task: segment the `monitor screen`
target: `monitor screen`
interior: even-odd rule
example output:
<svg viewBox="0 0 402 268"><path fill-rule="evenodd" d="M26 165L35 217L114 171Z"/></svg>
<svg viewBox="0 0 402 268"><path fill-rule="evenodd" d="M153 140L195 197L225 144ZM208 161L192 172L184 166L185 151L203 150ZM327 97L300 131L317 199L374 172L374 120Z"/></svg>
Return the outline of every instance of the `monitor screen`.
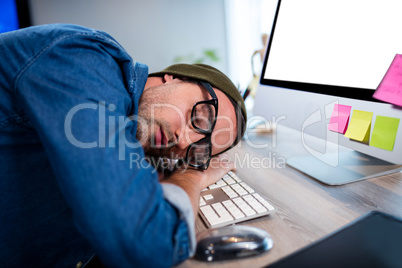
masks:
<svg viewBox="0 0 402 268"><path fill-rule="evenodd" d="M374 99L373 95L378 87L396 55L402 53L402 36L400 32L402 25L402 17L399 13L402 8L402 1L384 0L279 0L254 105L253 114L266 119L277 132L274 144L270 149L280 154L284 151L287 164L315 177L330 178L326 183L341 184L354 181L353 176L364 178L384 173L373 171L381 166L394 169L396 165L402 165L402 107ZM329 126L331 119L340 120L334 116L335 107L349 108L347 114L342 115L345 123L342 132L338 124L336 130ZM291 135L281 134L277 131L286 128L296 131ZM378 137L388 145L378 144ZM390 128L386 120L395 122ZM311 175L318 170L322 173L316 175ZM308 158L315 161L304 161ZM320 163L325 165L319 168ZM344 178L343 182L337 179Z"/></svg>
<svg viewBox="0 0 402 268"><path fill-rule="evenodd" d="M325 1L309 0L284 0L279 2L269 47L267 51L267 60L263 70L261 84L279 86L345 97L375 101L372 97L374 91L378 86L396 54L402 52L402 36L399 32L402 26L402 17L399 13L402 9L402 1L386 0L382 1L348 0Z"/></svg>

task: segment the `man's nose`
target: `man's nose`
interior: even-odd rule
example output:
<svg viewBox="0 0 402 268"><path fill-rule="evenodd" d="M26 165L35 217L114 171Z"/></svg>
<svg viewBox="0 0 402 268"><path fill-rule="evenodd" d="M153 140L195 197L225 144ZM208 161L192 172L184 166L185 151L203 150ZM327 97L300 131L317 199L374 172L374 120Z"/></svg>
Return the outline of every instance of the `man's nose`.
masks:
<svg viewBox="0 0 402 268"><path fill-rule="evenodd" d="M176 146L177 148L182 149L187 149L189 145L198 141L205 137L205 134L202 134L200 133L196 130L193 128L187 127L184 129L182 129L178 135L179 138L177 143Z"/></svg>

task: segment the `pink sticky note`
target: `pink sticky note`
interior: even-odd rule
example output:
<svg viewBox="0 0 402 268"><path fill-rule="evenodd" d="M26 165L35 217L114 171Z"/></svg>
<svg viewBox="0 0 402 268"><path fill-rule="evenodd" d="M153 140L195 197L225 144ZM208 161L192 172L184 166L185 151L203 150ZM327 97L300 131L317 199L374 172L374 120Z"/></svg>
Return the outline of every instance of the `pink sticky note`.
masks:
<svg viewBox="0 0 402 268"><path fill-rule="evenodd" d="M349 120L351 108L351 106L343 105L339 104L335 104L334 107L330 120L328 127L329 130L343 134L346 132Z"/></svg>
<svg viewBox="0 0 402 268"><path fill-rule="evenodd" d="M402 54L396 54L389 68L374 94L373 97L379 100L381 100L395 105L402 106Z"/></svg>

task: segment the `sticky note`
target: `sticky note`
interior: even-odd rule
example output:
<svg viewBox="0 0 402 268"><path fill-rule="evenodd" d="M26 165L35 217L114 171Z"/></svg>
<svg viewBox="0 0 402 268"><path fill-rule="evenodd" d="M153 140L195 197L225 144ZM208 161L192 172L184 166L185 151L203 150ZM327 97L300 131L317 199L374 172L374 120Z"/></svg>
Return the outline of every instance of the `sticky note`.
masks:
<svg viewBox="0 0 402 268"><path fill-rule="evenodd" d="M381 116L377 116L376 119L372 135L370 142L370 146L372 146L383 149L391 151L393 150L398 129L400 119L396 118Z"/></svg>
<svg viewBox="0 0 402 268"><path fill-rule="evenodd" d="M355 140L363 142L368 144L370 136L371 123L373 114L372 112L369 112L357 110L353 110L352 116L347 130L345 134L345 136Z"/></svg>
<svg viewBox="0 0 402 268"><path fill-rule="evenodd" d="M395 105L402 106L402 54L396 54L389 68L381 82L374 93L373 98L387 102Z"/></svg>
<svg viewBox="0 0 402 268"><path fill-rule="evenodd" d="M345 133L347 129L350 115L351 107L352 106L343 105L339 104L335 104L334 107L330 120L328 127L329 130L343 134L345 134Z"/></svg>

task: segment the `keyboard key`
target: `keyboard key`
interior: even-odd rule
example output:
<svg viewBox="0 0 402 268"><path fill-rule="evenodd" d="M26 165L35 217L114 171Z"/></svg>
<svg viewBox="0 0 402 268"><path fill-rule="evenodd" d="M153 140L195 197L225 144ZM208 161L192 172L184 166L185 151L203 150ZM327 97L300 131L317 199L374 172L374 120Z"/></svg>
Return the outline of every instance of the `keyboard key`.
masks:
<svg viewBox="0 0 402 268"><path fill-rule="evenodd" d="M216 183L209 186L208 188L211 189L219 188L220 187L225 186L228 184L223 180L222 179L220 180Z"/></svg>
<svg viewBox="0 0 402 268"><path fill-rule="evenodd" d="M266 203L263 203L266 208L270 211L272 211L276 209L270 204L266 201L263 201Z"/></svg>
<svg viewBox="0 0 402 268"><path fill-rule="evenodd" d="M248 202L254 200L256 200L253 196L249 195L245 196L244 195L243 199Z"/></svg>
<svg viewBox="0 0 402 268"><path fill-rule="evenodd" d="M223 204L233 216L236 219L244 218L245 216L235 204L230 200L227 200L223 202Z"/></svg>
<svg viewBox="0 0 402 268"><path fill-rule="evenodd" d="M256 211L259 213L262 213L267 211L267 209L258 201L255 198L250 195L246 196L244 198L249 205Z"/></svg>
<svg viewBox="0 0 402 268"><path fill-rule="evenodd" d="M228 186L224 186L223 188L222 186L222 189L229 198L233 198L238 196L238 195L232 188Z"/></svg>
<svg viewBox="0 0 402 268"><path fill-rule="evenodd" d="M224 186L227 185L225 181L222 179L220 180L216 183L216 184L220 186Z"/></svg>
<svg viewBox="0 0 402 268"><path fill-rule="evenodd" d="M224 186L221 188L224 192L233 191L231 187L229 186Z"/></svg>
<svg viewBox="0 0 402 268"><path fill-rule="evenodd" d="M206 200L210 200L214 198L212 194L206 194L208 195L204 195L203 198Z"/></svg>
<svg viewBox="0 0 402 268"><path fill-rule="evenodd" d="M228 207L232 207L235 206L232 200L226 200L222 202L223 205L228 208Z"/></svg>
<svg viewBox="0 0 402 268"><path fill-rule="evenodd" d="M202 197L200 197L200 199L199 206L203 206L207 204L206 203Z"/></svg>
<svg viewBox="0 0 402 268"><path fill-rule="evenodd" d="M228 172L228 173L235 181L239 183L240 182L242 181L236 174L231 171Z"/></svg>
<svg viewBox="0 0 402 268"><path fill-rule="evenodd" d="M244 195L248 194L248 192L242 188L238 189L236 189L236 193L241 196Z"/></svg>
<svg viewBox="0 0 402 268"><path fill-rule="evenodd" d="M201 207L200 208L200 209L204 215L205 216L208 218L211 217L215 217L213 216L217 217L217 215L210 205L205 206Z"/></svg>
<svg viewBox="0 0 402 268"><path fill-rule="evenodd" d="M235 218L236 219L240 219L245 218L245 214L244 214L238 209L234 211L233 210L232 214Z"/></svg>
<svg viewBox="0 0 402 268"><path fill-rule="evenodd" d="M236 183L236 182L233 178L229 177L228 178L224 178L224 181L229 185Z"/></svg>
<svg viewBox="0 0 402 268"><path fill-rule="evenodd" d="M267 211L267 210L264 206L260 205L256 205L258 206L253 206L253 209L257 211L258 213L262 213Z"/></svg>
<svg viewBox="0 0 402 268"><path fill-rule="evenodd" d="M207 220L210 222L211 226L215 226L219 224L221 224L226 222L230 222L230 221L234 219L232 218L226 218L223 217L219 218L212 218Z"/></svg>
<svg viewBox="0 0 402 268"><path fill-rule="evenodd" d="M256 199L260 200L264 200L263 199L258 193L254 193L253 195Z"/></svg>
<svg viewBox="0 0 402 268"><path fill-rule="evenodd" d="M251 216L256 214L256 212L250 207L244 207L246 208L242 208L242 210L247 216Z"/></svg>
<svg viewBox="0 0 402 268"><path fill-rule="evenodd" d="M216 184L213 184L211 185L207 188L212 189L218 188L221 187Z"/></svg>
<svg viewBox="0 0 402 268"><path fill-rule="evenodd" d="M222 204L220 203L216 203L212 204L212 206L217 212L223 209L224 209Z"/></svg>
<svg viewBox="0 0 402 268"><path fill-rule="evenodd" d="M266 207L269 211L275 210L273 206L267 201L257 193L253 194L253 195L256 199L260 201L260 203Z"/></svg>
<svg viewBox="0 0 402 268"><path fill-rule="evenodd" d="M233 202L235 202L238 206L244 202L242 198L238 197L233 199L232 198Z"/></svg>
<svg viewBox="0 0 402 268"><path fill-rule="evenodd" d="M233 178L227 174L226 174L221 178L224 180L231 178Z"/></svg>
<svg viewBox="0 0 402 268"><path fill-rule="evenodd" d="M249 193L254 193L255 191L248 185L244 182L241 182L240 185Z"/></svg>
<svg viewBox="0 0 402 268"><path fill-rule="evenodd" d="M241 184L234 184L230 186L232 187L232 188L238 195L242 196L240 195L244 195L248 193L242 186L239 185Z"/></svg>

